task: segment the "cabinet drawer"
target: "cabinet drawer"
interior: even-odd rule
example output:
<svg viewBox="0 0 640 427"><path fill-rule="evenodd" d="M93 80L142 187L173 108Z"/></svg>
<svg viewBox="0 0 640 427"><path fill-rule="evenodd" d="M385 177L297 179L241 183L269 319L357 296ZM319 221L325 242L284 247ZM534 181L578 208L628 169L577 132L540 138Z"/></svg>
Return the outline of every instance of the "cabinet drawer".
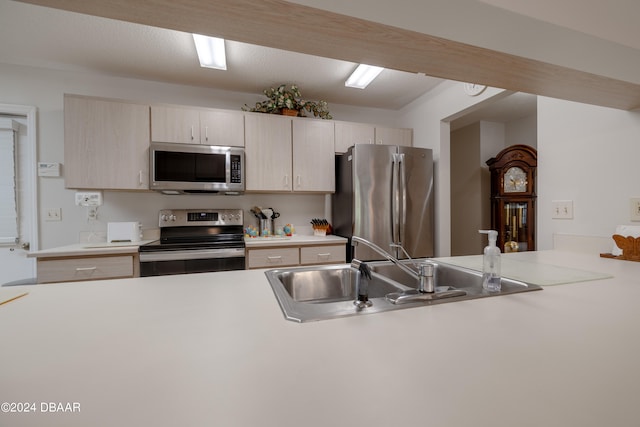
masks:
<svg viewBox="0 0 640 427"><path fill-rule="evenodd" d="M301 252L300 256L302 265L313 264L340 263L345 263L346 250L344 245L326 246L315 246L301 247Z"/></svg>
<svg viewBox="0 0 640 427"><path fill-rule="evenodd" d="M134 273L134 261L133 256L111 256L109 257L93 257L73 258L49 260L47 259L38 260L37 265L37 279L38 283L47 283L69 281L94 280L112 278L133 277Z"/></svg>
<svg viewBox="0 0 640 427"><path fill-rule="evenodd" d="M252 249L248 251L248 268L256 268L277 267L299 265L299 248L272 248L270 249Z"/></svg>

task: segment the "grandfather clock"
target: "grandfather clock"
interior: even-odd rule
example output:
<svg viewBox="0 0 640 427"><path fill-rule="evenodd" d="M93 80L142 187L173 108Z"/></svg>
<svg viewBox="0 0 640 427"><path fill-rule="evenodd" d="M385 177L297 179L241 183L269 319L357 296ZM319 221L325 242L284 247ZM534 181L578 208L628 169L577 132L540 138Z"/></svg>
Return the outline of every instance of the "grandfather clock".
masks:
<svg viewBox="0 0 640 427"><path fill-rule="evenodd" d="M535 205L536 201L535 182L537 163L537 152L534 148L524 145L514 145L504 149L493 158L489 159L486 163L489 167L491 174L491 209L492 229L498 230L498 239L497 243L503 252L510 252L535 250L535 230L536 216Z"/></svg>

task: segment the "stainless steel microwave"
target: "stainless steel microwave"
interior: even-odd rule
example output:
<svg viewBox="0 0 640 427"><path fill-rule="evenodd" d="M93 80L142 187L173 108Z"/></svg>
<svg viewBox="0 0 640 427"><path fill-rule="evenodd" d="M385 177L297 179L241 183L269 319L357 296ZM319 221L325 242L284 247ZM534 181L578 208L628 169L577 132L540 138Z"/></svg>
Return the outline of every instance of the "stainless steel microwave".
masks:
<svg viewBox="0 0 640 427"><path fill-rule="evenodd" d="M203 193L240 194L245 191L244 174L244 149L240 147L230 147L193 144L168 143L152 142L150 146L150 189L167 194L194 194Z"/></svg>

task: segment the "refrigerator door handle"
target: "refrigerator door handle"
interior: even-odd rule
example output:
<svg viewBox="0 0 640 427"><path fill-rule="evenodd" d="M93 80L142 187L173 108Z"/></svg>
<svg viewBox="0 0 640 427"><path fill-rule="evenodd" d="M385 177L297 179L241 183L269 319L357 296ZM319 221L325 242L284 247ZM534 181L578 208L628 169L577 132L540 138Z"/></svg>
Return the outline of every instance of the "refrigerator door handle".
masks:
<svg viewBox="0 0 640 427"><path fill-rule="evenodd" d="M401 245L405 244L405 239L407 203L406 174L405 159L405 154L403 153L398 154L399 170L399 179L400 183L399 196L401 200L400 208L401 210L398 217L398 229L399 233L398 240L395 242Z"/></svg>
<svg viewBox="0 0 640 427"><path fill-rule="evenodd" d="M394 153L392 156L391 189L391 211L392 243L399 243L399 217L400 213L399 211L400 205L399 194L399 183L398 181L399 177L400 159L398 154Z"/></svg>

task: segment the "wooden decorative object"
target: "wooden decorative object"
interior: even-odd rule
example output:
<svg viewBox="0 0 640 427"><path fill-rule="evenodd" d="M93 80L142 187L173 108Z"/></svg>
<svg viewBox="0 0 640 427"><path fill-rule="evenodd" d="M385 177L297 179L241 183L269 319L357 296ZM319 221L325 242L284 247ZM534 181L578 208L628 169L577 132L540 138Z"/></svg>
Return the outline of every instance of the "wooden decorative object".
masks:
<svg viewBox="0 0 640 427"><path fill-rule="evenodd" d="M630 236L625 237L621 235L615 234L612 237L616 244L623 252L621 256L615 256L611 254L607 253L600 254L601 257L610 258L640 262L640 237L637 238Z"/></svg>

